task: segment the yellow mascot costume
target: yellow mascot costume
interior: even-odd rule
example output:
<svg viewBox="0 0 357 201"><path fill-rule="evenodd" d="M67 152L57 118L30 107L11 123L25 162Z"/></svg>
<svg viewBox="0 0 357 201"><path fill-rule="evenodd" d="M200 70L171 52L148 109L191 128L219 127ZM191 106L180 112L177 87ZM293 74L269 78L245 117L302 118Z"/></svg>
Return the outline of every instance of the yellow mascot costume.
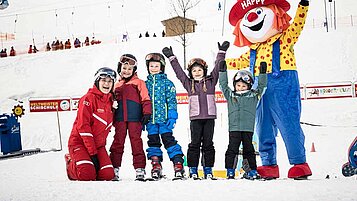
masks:
<svg viewBox="0 0 357 201"><path fill-rule="evenodd" d="M235 39L234 44L239 47L249 46L250 50L239 57L235 59L226 59L228 68L238 70L245 68L249 68L252 74L256 77L259 75L259 63L264 62L268 63L267 71L268 79L267 88L257 108L256 123L256 131L259 138L259 151L263 165L257 168L258 172L262 178L269 179L279 178L279 167L277 163L276 156L277 147L275 138L279 129L281 135L286 147L289 162L292 166L288 173L288 178L299 179L305 179L312 174L311 169L306 161L305 146L304 148L305 137L300 125L301 105L300 92L300 88L293 47L297 40L304 26L308 10L309 0L301 0L298 6L294 20L290 25L291 17L286 13L290 8L290 4L285 0L238 0L232 8L229 15L229 22L235 27L234 31Z"/></svg>

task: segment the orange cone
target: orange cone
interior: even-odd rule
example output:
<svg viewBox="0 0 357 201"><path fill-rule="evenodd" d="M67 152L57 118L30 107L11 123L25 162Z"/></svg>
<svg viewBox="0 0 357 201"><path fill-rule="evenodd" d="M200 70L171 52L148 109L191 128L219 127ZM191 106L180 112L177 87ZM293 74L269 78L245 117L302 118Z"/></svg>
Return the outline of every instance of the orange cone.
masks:
<svg viewBox="0 0 357 201"><path fill-rule="evenodd" d="M312 142L312 145L310 153L311 152L316 152L315 145L314 147L314 142Z"/></svg>

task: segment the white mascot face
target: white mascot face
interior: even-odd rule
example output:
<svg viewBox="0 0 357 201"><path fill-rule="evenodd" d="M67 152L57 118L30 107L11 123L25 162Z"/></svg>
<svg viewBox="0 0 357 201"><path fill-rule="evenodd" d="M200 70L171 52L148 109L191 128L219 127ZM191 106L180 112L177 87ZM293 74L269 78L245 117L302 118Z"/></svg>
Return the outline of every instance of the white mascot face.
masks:
<svg viewBox="0 0 357 201"><path fill-rule="evenodd" d="M275 35L280 32L280 31L273 28L273 23L275 18L275 14L274 13L270 8L266 7L258 7L247 12L244 16L240 24L240 29L242 33L251 43L264 42L271 37Z"/></svg>

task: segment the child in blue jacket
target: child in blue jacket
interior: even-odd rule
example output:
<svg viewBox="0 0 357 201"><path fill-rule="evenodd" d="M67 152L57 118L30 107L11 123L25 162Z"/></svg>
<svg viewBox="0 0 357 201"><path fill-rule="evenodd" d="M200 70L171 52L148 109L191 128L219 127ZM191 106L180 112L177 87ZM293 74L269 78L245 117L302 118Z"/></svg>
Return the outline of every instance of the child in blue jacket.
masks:
<svg viewBox="0 0 357 201"><path fill-rule="evenodd" d="M152 116L146 128L148 133L148 141L147 156L150 161L151 159L152 169L151 173L153 178L158 179L162 177L162 168L161 163L163 160L161 148L163 143L165 148L166 149L170 159L174 163L175 177L184 178L183 157L184 155L180 146L175 139L172 131L175 126L177 117L178 119L176 93L176 89L172 81L169 80L164 72L166 63L164 57L159 53L149 53L145 59L149 75L147 77L146 84L152 104Z"/></svg>

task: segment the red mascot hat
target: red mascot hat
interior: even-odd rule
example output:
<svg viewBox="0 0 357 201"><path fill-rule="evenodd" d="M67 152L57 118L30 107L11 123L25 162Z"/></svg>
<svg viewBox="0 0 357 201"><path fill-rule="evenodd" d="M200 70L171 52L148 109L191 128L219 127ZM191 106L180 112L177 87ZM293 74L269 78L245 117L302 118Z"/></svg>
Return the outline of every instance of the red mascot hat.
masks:
<svg viewBox="0 0 357 201"><path fill-rule="evenodd" d="M271 4L275 4L277 6L281 8L286 12L290 9L290 3L285 0L237 0L237 2L232 8L230 11L229 16L229 21L232 26L236 26L237 22L246 14L246 12L257 7L266 6Z"/></svg>

